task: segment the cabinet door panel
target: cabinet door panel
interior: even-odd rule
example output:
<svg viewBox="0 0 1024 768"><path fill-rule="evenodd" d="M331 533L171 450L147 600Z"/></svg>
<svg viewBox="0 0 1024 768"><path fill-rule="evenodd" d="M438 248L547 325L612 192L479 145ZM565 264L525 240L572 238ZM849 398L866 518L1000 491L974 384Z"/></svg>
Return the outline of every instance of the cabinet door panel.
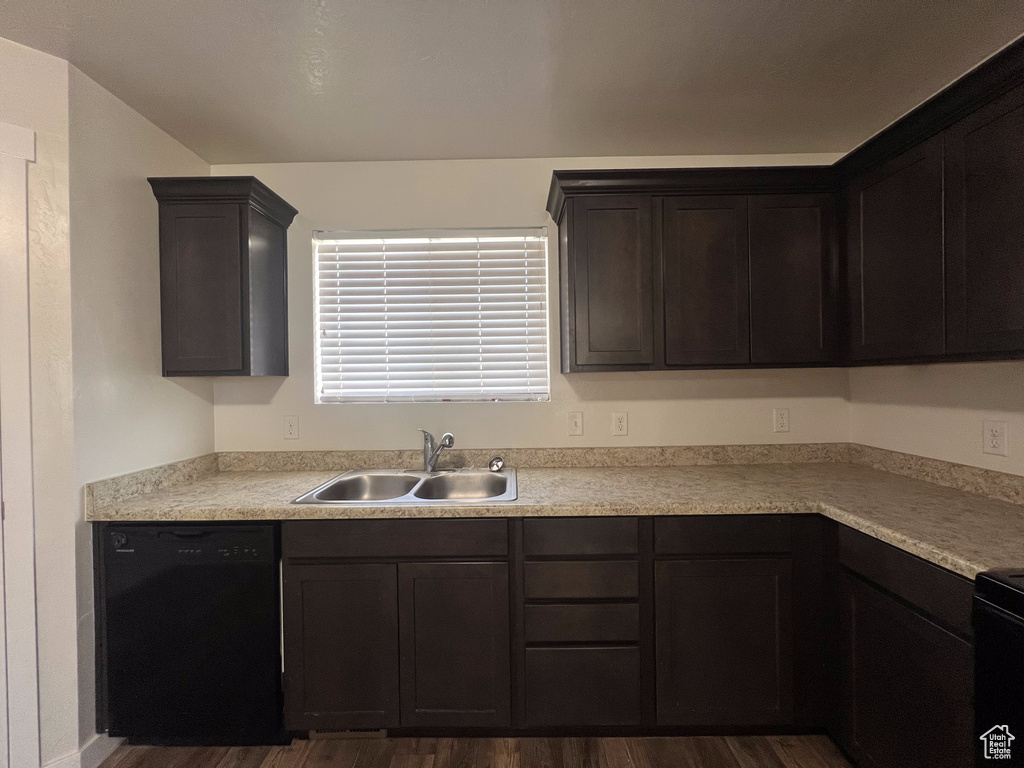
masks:
<svg viewBox="0 0 1024 768"><path fill-rule="evenodd" d="M286 566L284 570L285 690L285 726L293 730L396 727L399 723L398 613L396 565L331 565L327 566Z"/></svg>
<svg viewBox="0 0 1024 768"><path fill-rule="evenodd" d="M884 768L969 768L974 765L973 723L973 652L971 646L869 585L846 573L840 577L841 628L844 683L840 735L853 755L870 760L868 764Z"/></svg>
<svg viewBox="0 0 1024 768"><path fill-rule="evenodd" d="M942 137L938 135L851 183L847 198L847 231L851 316L851 356L853 360L883 360L943 354L945 347L943 226Z"/></svg>
<svg viewBox="0 0 1024 768"><path fill-rule="evenodd" d="M733 560L664 561L655 563L655 602L657 721L659 725L726 726L745 726L788 723L792 718L792 633L791 562L787 559L739 559Z"/></svg>
<svg viewBox="0 0 1024 768"><path fill-rule="evenodd" d="M399 564L401 657L402 727L439 726L508 726L510 722L510 670L508 584L508 569L505 563L447 563L443 564Z"/></svg>
<svg viewBox="0 0 1024 768"><path fill-rule="evenodd" d="M526 707L526 725L533 727L568 726L635 725L640 723L640 654L637 648L596 647L582 648L564 647L560 648L528 648L525 653Z"/></svg>
<svg viewBox="0 0 1024 768"><path fill-rule="evenodd" d="M239 206L219 204L183 204L163 207L160 222L162 341L164 373L216 371L233 372L243 370L242 277Z"/></svg>
<svg viewBox="0 0 1024 768"><path fill-rule="evenodd" d="M647 196L604 196L573 201L573 254L575 277L575 304L576 364L581 365L649 365L654 362L653 343L653 255L651 237L651 201Z"/></svg>
<svg viewBox="0 0 1024 768"><path fill-rule="evenodd" d="M751 362L775 364L788 363L828 362L832 359L834 339L833 243L834 233L834 199L832 195L763 195L748 198L750 253L750 320Z"/></svg>
<svg viewBox="0 0 1024 768"><path fill-rule="evenodd" d="M741 364L749 362L748 301L748 250L746 197L721 196L717 197L672 197L663 199L662 239L664 294L665 352L667 365Z"/></svg>
<svg viewBox="0 0 1024 768"><path fill-rule="evenodd" d="M971 353L992 351L1005 352L1024 351L1024 182L1024 85L954 125L946 134L946 185L947 315L949 352Z"/></svg>

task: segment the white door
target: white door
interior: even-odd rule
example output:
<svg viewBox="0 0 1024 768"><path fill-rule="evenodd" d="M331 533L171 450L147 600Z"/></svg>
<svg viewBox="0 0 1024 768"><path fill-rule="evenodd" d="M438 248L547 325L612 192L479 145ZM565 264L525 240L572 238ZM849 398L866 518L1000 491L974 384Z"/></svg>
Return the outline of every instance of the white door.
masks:
<svg viewBox="0 0 1024 768"><path fill-rule="evenodd" d="M27 163L34 161L34 132L0 122L0 493L4 512L0 527L0 580L2 603L0 614L0 673L0 741L0 768L37 768L40 764L35 574L35 550L28 286Z"/></svg>

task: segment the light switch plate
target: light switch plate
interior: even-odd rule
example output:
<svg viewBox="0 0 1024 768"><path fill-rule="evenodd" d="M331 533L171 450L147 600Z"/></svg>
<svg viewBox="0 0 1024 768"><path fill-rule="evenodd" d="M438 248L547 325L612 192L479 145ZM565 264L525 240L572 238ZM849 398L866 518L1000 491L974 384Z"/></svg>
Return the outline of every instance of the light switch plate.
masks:
<svg viewBox="0 0 1024 768"><path fill-rule="evenodd" d="M1002 456L1008 456L1007 424L1005 421L985 420L983 423L983 452L986 454Z"/></svg>
<svg viewBox="0 0 1024 768"><path fill-rule="evenodd" d="M568 436L580 436L584 434L583 421L583 412L568 412Z"/></svg>

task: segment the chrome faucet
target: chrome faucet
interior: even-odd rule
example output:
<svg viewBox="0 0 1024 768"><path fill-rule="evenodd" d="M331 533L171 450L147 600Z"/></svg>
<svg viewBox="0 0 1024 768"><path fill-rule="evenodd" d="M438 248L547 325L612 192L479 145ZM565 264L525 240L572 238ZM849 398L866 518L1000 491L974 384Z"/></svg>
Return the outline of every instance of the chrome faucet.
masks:
<svg viewBox="0 0 1024 768"><path fill-rule="evenodd" d="M437 460L441 451L446 448L452 448L455 444L455 439L453 433L445 433L442 437L439 443L435 443L435 439L433 435L425 430L419 429L423 434L424 438L423 455L424 462L423 472L431 472L435 471Z"/></svg>

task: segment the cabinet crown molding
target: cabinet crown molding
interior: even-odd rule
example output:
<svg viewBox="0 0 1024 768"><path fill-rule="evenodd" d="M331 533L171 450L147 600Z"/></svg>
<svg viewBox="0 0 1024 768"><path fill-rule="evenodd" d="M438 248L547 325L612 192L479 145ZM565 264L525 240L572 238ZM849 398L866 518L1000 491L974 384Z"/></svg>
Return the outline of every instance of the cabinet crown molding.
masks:
<svg viewBox="0 0 1024 768"><path fill-rule="evenodd" d="M197 202L248 204L255 208L275 222L286 228L291 224L298 211L254 176L225 176L221 177L153 177L147 178L159 203L180 204L193 204Z"/></svg>

